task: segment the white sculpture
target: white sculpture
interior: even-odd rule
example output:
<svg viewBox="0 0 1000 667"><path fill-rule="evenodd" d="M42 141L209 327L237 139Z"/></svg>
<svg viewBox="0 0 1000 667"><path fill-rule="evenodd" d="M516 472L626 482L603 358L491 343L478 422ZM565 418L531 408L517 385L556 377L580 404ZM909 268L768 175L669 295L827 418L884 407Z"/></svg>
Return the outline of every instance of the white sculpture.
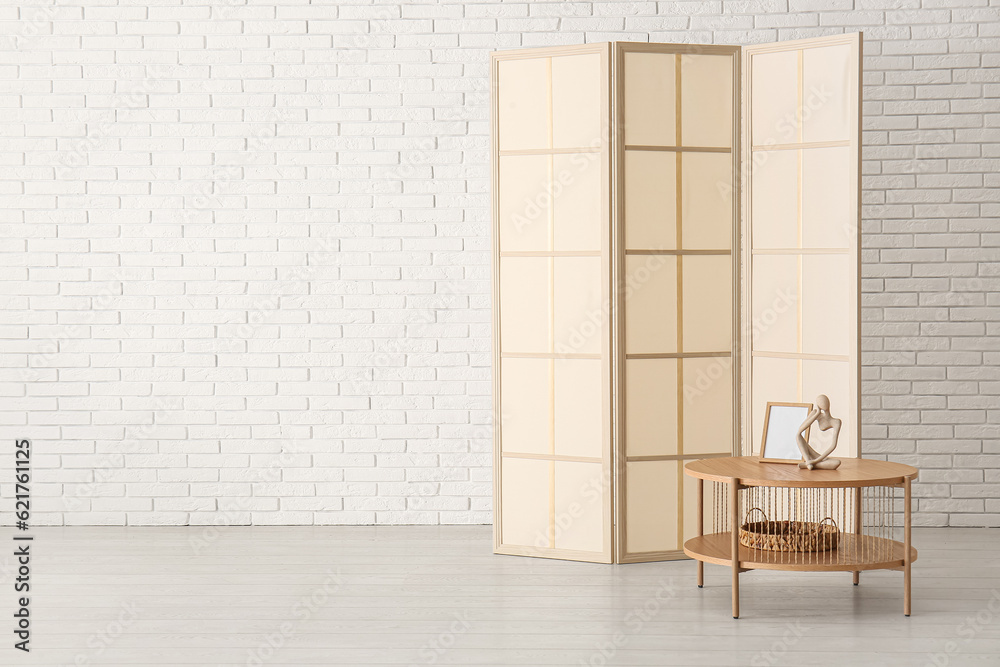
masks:
<svg viewBox="0 0 1000 667"><path fill-rule="evenodd" d="M803 460L798 464L799 468L832 470L838 468L842 462L838 459L829 459L828 457L836 448L842 424L842 420L833 417L830 413L830 402L828 397L824 395L819 395L815 402L816 407L809 413L806 419L800 426L797 433L796 441ZM819 430L823 432L833 429L831 441L824 452L819 453L806 442L804 434L814 422L818 426Z"/></svg>

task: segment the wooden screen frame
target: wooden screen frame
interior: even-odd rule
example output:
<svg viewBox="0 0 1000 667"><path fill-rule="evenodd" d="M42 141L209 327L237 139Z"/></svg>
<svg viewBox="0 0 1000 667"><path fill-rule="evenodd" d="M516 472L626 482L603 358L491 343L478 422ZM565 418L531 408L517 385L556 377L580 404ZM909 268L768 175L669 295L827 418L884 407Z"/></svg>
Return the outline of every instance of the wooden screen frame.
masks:
<svg viewBox="0 0 1000 667"><path fill-rule="evenodd" d="M741 246L740 160L741 152L741 48L737 46L616 42L614 46L613 70L614 104L613 216L614 260L613 271L618 280L615 296L616 344L613 349L615 386L614 454L615 458L615 528L616 562L625 563L673 560L688 558L683 552L684 518L684 461L715 456L729 456L738 453L740 433L740 365L739 361L741 300L738 282L740 274ZM673 455L645 456L627 456L625 413L627 398L625 375L625 279L626 275L625 214L625 182L624 61L626 53L652 53L668 55L730 55L733 60L732 93L733 107L731 155L735 190L732 203L733 229L730 248L733 286L730 356L732 368L733 439L731 453L711 455L685 455L679 441L680 453ZM677 461L677 505L673 509L677 515L678 549L637 552L628 552L627 490L627 466L630 461ZM681 367L684 358L697 358L703 353L678 353L668 355L652 355L652 358L677 358L679 385L683 382ZM685 251L678 249L661 253L682 256ZM678 126L680 121L680 95L676 99ZM650 355L636 354L628 358L650 358ZM654 254L636 250L627 254ZM678 215L677 223L679 229L682 222ZM677 398L680 403L683 399L682 392Z"/></svg>
<svg viewBox="0 0 1000 667"><path fill-rule="evenodd" d="M857 332L846 358L849 366L849 403L846 416L853 439L854 449L849 456L862 457L861 420L861 313L860 309L861 259L860 229L861 223L861 167L863 80L863 34L859 32L831 36L769 43L743 47L742 97L741 104L743 115L741 134L744 138L742 153L742 235L745 240L742 253L741 298L746 313L752 313L753 257L753 218L752 209L753 149L752 123L753 59L754 55L841 45L849 45L856 64L857 87L850 89L852 114L849 140L851 177L850 190L856 212L850 244L846 254L854 263L849 291L849 330ZM752 455L753 441L753 361L755 354L752 338L752 326L743 330L743 344L741 402L742 417L741 450L744 455ZM826 360L836 355L808 355L800 352L795 354L773 353L766 355L775 358ZM791 145L818 148L844 144L840 142L813 142L809 145L802 141ZM800 65L798 86L801 97L802 82ZM837 413L837 406L833 406L832 412Z"/></svg>
<svg viewBox="0 0 1000 667"><path fill-rule="evenodd" d="M581 255L575 252L550 250L547 254L527 251L500 251L500 210L499 191L500 157L507 155L540 155L573 153L572 149L545 149L501 150L499 127L499 63L508 60L552 58L562 56L597 54L601 57L601 135L602 173L608 176L602 191L601 276L603 295L609 302L614 299L611 278L611 139L610 135L611 101L610 42L584 45L537 48L491 53L490 66L491 185L492 189L491 212L492 221L493 337L492 355L494 448L493 457L494 553L605 563L614 563L613 517L612 422L612 327L610 322L606 325L601 344L602 376L602 455L598 458L556 455L505 454L502 446L501 361L500 257L533 256L567 257ZM604 488L602 515L603 551L584 551L560 548L505 544L503 540L501 491L503 460L506 456L550 460L550 532L554 521L554 469L556 461L602 463L603 477L610 481ZM517 356L549 358L549 355L522 354ZM552 104L550 79L549 112L551 125ZM554 355L550 358L574 358L574 355ZM576 355L590 358L594 355Z"/></svg>

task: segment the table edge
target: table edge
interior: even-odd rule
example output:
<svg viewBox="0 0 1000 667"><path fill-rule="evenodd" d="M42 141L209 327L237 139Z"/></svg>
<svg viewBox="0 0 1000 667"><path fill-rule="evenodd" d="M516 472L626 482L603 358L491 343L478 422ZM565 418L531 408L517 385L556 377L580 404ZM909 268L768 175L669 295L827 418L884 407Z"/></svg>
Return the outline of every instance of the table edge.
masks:
<svg viewBox="0 0 1000 667"><path fill-rule="evenodd" d="M800 480L772 479L753 477L732 477L732 476L693 470L689 466L707 459L699 459L685 463L684 468L685 475L700 479L721 482L730 482L735 479L742 486L763 486L789 488L848 488L878 486L897 486L905 484L906 480L915 481L919 475L919 470L906 464L891 462L883 462L906 467L912 469L912 473L865 479L825 480ZM755 457L728 457L732 458L757 458ZM792 464L769 464L773 465L794 465Z"/></svg>

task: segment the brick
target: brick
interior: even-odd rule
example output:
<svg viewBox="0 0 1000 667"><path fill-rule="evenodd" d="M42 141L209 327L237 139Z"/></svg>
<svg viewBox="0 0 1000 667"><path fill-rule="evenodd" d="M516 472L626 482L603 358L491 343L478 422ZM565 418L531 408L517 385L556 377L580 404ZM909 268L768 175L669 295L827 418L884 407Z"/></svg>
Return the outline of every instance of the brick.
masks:
<svg viewBox="0 0 1000 667"><path fill-rule="evenodd" d="M985 502L982 498L970 499L947 499L927 498L916 500L917 512L939 512L960 513L982 513L985 509Z"/></svg>
<svg viewBox="0 0 1000 667"><path fill-rule="evenodd" d="M989 505L989 511L993 513L960 514L952 514L947 525L963 527L990 527L995 528L1000 527L1000 513L996 512L998 508L995 503ZM988 505L991 502L987 501Z"/></svg>

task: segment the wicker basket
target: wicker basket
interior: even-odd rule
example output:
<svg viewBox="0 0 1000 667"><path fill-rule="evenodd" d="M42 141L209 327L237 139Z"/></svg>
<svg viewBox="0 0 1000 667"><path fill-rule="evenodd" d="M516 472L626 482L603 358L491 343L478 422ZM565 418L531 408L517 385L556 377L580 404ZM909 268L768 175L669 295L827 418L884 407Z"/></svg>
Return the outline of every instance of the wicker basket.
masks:
<svg viewBox="0 0 1000 667"><path fill-rule="evenodd" d="M739 528L739 543L749 548L772 551L791 552L817 552L833 550L838 546L840 530L833 518L827 517L818 522L792 521L769 521L761 508L753 508L747 514L744 522ZM758 512L764 517L763 521L750 522L749 518L754 512Z"/></svg>

